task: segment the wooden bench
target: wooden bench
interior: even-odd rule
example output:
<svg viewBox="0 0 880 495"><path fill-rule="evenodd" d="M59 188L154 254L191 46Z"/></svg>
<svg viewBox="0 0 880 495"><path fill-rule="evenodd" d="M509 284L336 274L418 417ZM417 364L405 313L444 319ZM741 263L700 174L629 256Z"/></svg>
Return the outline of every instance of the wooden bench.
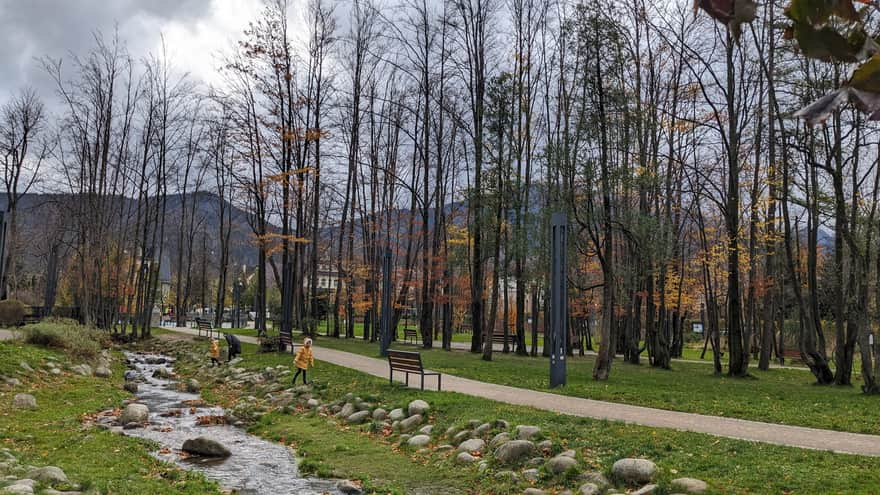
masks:
<svg viewBox="0 0 880 495"><path fill-rule="evenodd" d="M503 345L505 342L505 335L502 333L493 333L492 340L493 344L499 344ZM507 341L508 345L514 345L516 342L516 333L508 333L506 341Z"/></svg>
<svg viewBox="0 0 880 495"><path fill-rule="evenodd" d="M210 339L214 333L214 329L210 321L197 318L196 321L198 336L201 337L204 330L205 336ZM219 338L219 330L217 334Z"/></svg>
<svg viewBox="0 0 880 495"><path fill-rule="evenodd" d="M393 371L400 371L406 373L406 378L405 382L408 387L409 374L417 374L421 375L421 390L424 390L424 376L437 375L437 390L441 391L441 374L437 372L426 372L422 364L420 353L416 352L393 350L388 350L388 360L390 369L389 376L389 382L393 384Z"/></svg>
<svg viewBox="0 0 880 495"><path fill-rule="evenodd" d="M413 341L409 343L416 343L418 338L418 333L416 329L407 327L403 329L404 337L404 341Z"/></svg>
<svg viewBox="0 0 880 495"><path fill-rule="evenodd" d="M279 332L279 351L283 351L289 347L291 354L293 354L294 350L294 346L292 337L292 333Z"/></svg>
<svg viewBox="0 0 880 495"><path fill-rule="evenodd" d="M798 362L802 362L802 357L799 349L795 348L786 348L783 352L782 356L780 358L780 364L785 365L786 360L789 360Z"/></svg>

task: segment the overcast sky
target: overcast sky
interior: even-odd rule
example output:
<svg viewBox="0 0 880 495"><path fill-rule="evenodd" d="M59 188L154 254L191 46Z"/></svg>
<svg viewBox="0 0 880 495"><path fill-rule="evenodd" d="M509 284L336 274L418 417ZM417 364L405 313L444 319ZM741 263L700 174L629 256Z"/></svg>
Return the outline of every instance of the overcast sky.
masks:
<svg viewBox="0 0 880 495"><path fill-rule="evenodd" d="M12 93L24 86L33 86L51 106L55 98L54 87L35 59L47 56L54 58L69 58L70 53L82 55L94 45L94 32L101 31L108 37L112 35L116 26L132 57L137 60L151 53L159 53L163 34L172 64L177 68L190 72L193 77L209 83L214 75L216 53L229 47L240 35L249 22L257 17L261 7L261 0L0 0L0 102L7 100Z"/></svg>

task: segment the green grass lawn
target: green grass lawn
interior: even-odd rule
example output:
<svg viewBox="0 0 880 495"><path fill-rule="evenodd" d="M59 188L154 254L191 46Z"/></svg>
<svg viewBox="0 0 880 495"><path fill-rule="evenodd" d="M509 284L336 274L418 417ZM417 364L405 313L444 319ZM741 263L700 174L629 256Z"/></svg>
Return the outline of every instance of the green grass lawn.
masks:
<svg viewBox="0 0 880 495"><path fill-rule="evenodd" d="M149 455L151 449L146 442L130 437L115 435L103 430L82 427L82 415L118 406L128 394L121 389L123 368L117 359L111 380L67 374L55 378L48 374L18 375L24 384L12 389L0 389L0 445L12 450L20 462L38 466L52 465L62 468L71 480L87 489L95 489L104 494L197 494L220 493L216 485L195 474L158 461ZM19 370L19 362L25 361L35 368L52 355L63 362L66 356L38 347L12 342L0 342L0 373L12 376ZM11 406L15 393L29 393L35 396L39 407L36 411L13 410Z"/></svg>
<svg viewBox="0 0 880 495"><path fill-rule="evenodd" d="M549 364L546 358L524 357L496 352L492 362L483 361L479 355L467 352L419 349L426 367L453 375L495 383L580 397L680 411L786 424L864 433L880 434L880 397L861 394L858 381L854 387L821 387L815 385L811 374L798 370L774 369L764 372L753 370L751 378L737 379L713 375L710 368L703 364L675 362L672 370L663 370L650 367L645 359L640 367L617 360L613 363L610 379L603 382L594 381L591 376L594 360L592 356L570 358L568 362L567 386L552 390L548 388ZM318 338L315 357L320 358L320 346L356 353L378 358L378 345L350 339Z"/></svg>
<svg viewBox="0 0 880 495"><path fill-rule="evenodd" d="M317 365L310 373L310 378L327 385L327 397L339 397L349 392L365 397L376 396L383 403L401 407L416 398L423 398L431 404L435 431L444 431L449 425L459 425L475 418L481 420L506 419L513 424L535 424L560 448L576 450L583 466L607 472L614 461L622 457L641 456L654 460L661 469L661 494L671 478L686 476L707 480L714 494L872 494L880 484L880 473L873 458L775 446L684 432L566 416L449 392L420 391L388 384L386 380L320 361L320 349L316 349ZM263 417L251 430L255 433L296 445L308 465L320 473L387 481L392 493L444 493L438 487L463 488L468 493L521 493L524 486L510 487L494 481L489 473L482 477L475 466L456 466L448 459L419 455L408 449L398 449L378 436L367 434L358 427L344 427L322 416L273 413ZM245 344L243 366L258 369L279 364L290 365L290 356L272 353L257 354L256 346ZM208 384L207 397L230 399L222 384ZM556 490L577 487L571 480L550 480ZM435 368L440 361L439 353L427 355L428 363ZM524 360L520 360L520 375L529 374ZM708 383L719 386L718 378ZM493 365L483 362L484 370ZM579 359L576 366L585 365Z"/></svg>

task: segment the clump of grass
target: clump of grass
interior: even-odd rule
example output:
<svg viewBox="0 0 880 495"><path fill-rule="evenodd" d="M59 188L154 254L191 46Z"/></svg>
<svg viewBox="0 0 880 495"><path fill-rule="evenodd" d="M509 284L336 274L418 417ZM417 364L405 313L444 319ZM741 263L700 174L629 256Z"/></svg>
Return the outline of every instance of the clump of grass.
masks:
<svg viewBox="0 0 880 495"><path fill-rule="evenodd" d="M93 359L109 341L107 334L91 327L75 324L47 322L24 326L21 332L26 343L45 347L62 351L75 358L86 359Z"/></svg>

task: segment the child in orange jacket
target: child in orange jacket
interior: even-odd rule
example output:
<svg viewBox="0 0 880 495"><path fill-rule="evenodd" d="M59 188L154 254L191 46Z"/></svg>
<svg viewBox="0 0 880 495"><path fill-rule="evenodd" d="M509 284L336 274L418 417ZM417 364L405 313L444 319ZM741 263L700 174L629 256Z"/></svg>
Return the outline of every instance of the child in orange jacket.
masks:
<svg viewBox="0 0 880 495"><path fill-rule="evenodd" d="M296 354L294 361L295 366L297 367L297 371L293 378L292 384L295 384L297 378L302 372L303 384L308 384L306 376L307 371L310 366L314 366L314 359L312 351L312 341L310 338L306 338L303 345Z"/></svg>
<svg viewBox="0 0 880 495"><path fill-rule="evenodd" d="M212 366L216 365L220 365L219 359L220 357L220 352L219 343L217 339L212 339L211 343L210 356L212 362Z"/></svg>

